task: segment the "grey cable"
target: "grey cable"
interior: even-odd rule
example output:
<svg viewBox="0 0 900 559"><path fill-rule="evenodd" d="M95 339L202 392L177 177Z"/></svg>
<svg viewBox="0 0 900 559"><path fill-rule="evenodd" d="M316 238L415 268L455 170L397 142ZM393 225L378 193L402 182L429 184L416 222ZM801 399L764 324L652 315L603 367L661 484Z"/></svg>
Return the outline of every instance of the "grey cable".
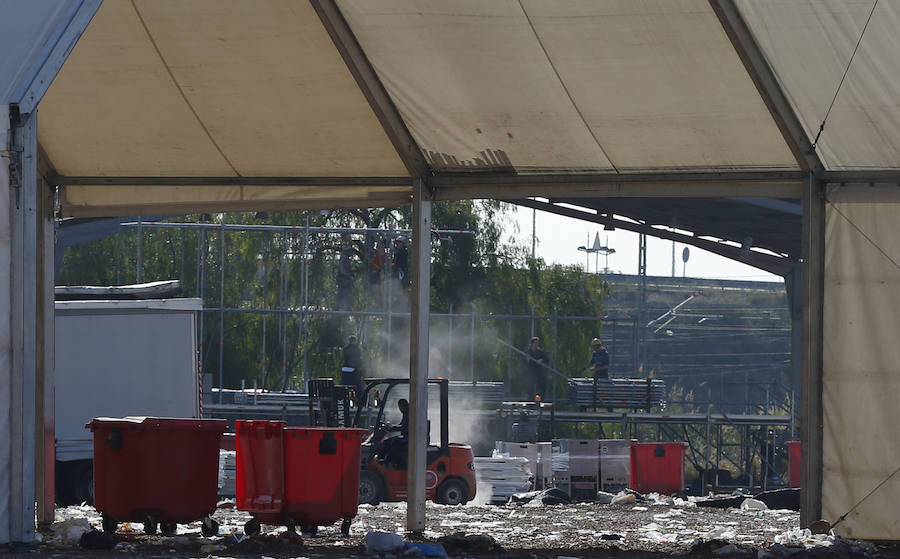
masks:
<svg viewBox="0 0 900 559"><path fill-rule="evenodd" d="M824 117L811 147L815 149L819 139L824 129L827 119L830 114L839 92L843 84L868 26L879 0L875 0L865 24L861 32L855 47L847 64L844 72Z"/></svg>
<svg viewBox="0 0 900 559"><path fill-rule="evenodd" d="M839 215L879 252L898 269L900 269L900 264L889 255L885 251L882 247L871 238L863 231L859 227L856 223L851 220L847 215L843 213L835 203L828 201L829 205L833 208L835 212Z"/></svg>
<svg viewBox="0 0 900 559"><path fill-rule="evenodd" d="M832 529L833 528L842 522L851 513L861 504L873 494L882 486L900 471L900 466L896 470L881 482L845 513L839 517L837 521L832 525Z"/></svg>

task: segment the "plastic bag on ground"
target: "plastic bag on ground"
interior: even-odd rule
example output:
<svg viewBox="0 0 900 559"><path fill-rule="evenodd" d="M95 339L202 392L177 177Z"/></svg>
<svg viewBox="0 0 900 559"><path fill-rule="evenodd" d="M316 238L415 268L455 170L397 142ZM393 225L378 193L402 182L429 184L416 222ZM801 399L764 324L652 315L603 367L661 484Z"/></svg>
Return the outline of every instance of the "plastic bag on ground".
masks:
<svg viewBox="0 0 900 559"><path fill-rule="evenodd" d="M621 492L612 499L610 504L615 505L622 505L633 504L636 502L636 498L634 494L629 493Z"/></svg>
<svg viewBox="0 0 900 559"><path fill-rule="evenodd" d="M597 504L610 504L616 495L606 492L602 491L598 491L597 496L597 501L596 499Z"/></svg>
<svg viewBox="0 0 900 559"><path fill-rule="evenodd" d="M404 555L416 555L426 557L433 557L442 559L446 559L448 557L447 553L441 544L434 544L422 542L412 542L406 544L404 548Z"/></svg>
<svg viewBox="0 0 900 559"><path fill-rule="evenodd" d="M86 518L69 518L59 522L55 522L51 527L53 534L52 540L63 544L73 544L80 541L83 534L94 529Z"/></svg>
<svg viewBox="0 0 900 559"><path fill-rule="evenodd" d="M768 510L768 506L763 502L759 500L752 498L745 498L741 503L740 508L743 510Z"/></svg>
<svg viewBox="0 0 900 559"><path fill-rule="evenodd" d="M705 536L709 539L716 539L727 540L733 538L737 535L735 530L729 527L721 526L717 526L708 532Z"/></svg>
<svg viewBox="0 0 900 559"><path fill-rule="evenodd" d="M367 551L374 552L392 552L397 551L404 547L405 543L402 537L394 533L380 532L374 531L366 534L365 539L365 546Z"/></svg>
<svg viewBox="0 0 900 559"><path fill-rule="evenodd" d="M774 541L787 547L802 547L806 548L813 547L829 546L834 543L835 537L829 534L814 534L808 529L796 529L775 536Z"/></svg>

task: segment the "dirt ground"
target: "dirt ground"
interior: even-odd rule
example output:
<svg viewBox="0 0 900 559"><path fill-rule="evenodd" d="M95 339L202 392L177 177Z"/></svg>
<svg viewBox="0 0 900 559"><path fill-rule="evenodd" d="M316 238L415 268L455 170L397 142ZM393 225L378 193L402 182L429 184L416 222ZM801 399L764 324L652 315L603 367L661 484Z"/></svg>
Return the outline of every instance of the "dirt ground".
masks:
<svg viewBox="0 0 900 559"><path fill-rule="evenodd" d="M409 541L435 542L457 533L489 537L443 540L444 546L451 557L545 558L664 557L682 556L699 557L741 556L748 557L900 557L896 548L863 542L849 542L824 535L808 536L798 530L799 513L783 510L701 509L686 501L676 505L649 502L623 505L580 504L545 506L444 506L428 504L426 530L419 538L406 537L406 503L361 506L347 538L340 533L340 523L320 528L315 536L289 537L284 527L263 525L262 534L251 539L243 536L243 526L250 516L233 508L221 508L213 515L220 525L220 535L209 538L201 536L199 522L180 526L177 536L144 535L141 524L120 524L114 550L96 551L79 548L79 535L88 526L100 528L100 516L91 506L71 507L57 510L57 523L39 529L41 543L32 550L20 550L7 556L52 558L95 557L185 558L254 557L326 559L366 555L364 544L367 533L375 531L397 533ZM383 559L399 559L402 553L379 553Z"/></svg>

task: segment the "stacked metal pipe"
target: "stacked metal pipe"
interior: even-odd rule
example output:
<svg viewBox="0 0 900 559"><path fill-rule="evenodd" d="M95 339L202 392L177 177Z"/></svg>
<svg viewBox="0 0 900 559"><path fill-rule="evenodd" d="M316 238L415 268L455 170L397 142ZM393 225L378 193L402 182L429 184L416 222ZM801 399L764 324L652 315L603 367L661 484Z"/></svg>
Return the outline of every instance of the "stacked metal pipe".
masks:
<svg viewBox="0 0 900 559"><path fill-rule="evenodd" d="M594 378L571 378L568 383L568 396L569 402L580 407L588 407L630 409L647 409L664 406L666 399L666 389L665 382L660 379L632 379L628 378L598 379L596 383L596 396L594 390Z"/></svg>

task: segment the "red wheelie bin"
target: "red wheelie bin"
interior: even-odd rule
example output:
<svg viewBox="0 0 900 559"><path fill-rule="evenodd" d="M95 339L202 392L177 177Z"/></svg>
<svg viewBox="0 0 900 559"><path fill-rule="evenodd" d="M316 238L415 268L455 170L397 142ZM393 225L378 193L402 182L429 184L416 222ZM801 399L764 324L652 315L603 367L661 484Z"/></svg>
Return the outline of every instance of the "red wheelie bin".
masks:
<svg viewBox="0 0 900 559"><path fill-rule="evenodd" d="M687 443L679 442L638 442L632 441L630 449L630 488L642 493L658 492L664 494L681 493L685 487L684 459Z"/></svg>
<svg viewBox="0 0 900 559"><path fill-rule="evenodd" d="M236 484L237 508L251 513L252 519L245 524L245 532L249 535L259 534L261 523L286 525L290 531L299 526L304 533L315 533L318 527L342 520L341 532L349 535L350 523L357 513L360 467L360 444L367 431L362 429L340 428L284 427L283 422L253 421L237 421L236 426Z"/></svg>
<svg viewBox="0 0 900 559"><path fill-rule="evenodd" d="M94 506L101 514L104 531L115 532L119 521L143 522L146 534L155 534L158 526L164 535L175 535L178 524L202 520L202 533L208 536L218 533L218 525L210 516L215 510L217 502L218 464L220 439L228 424L223 420L128 417L124 418L95 418L85 426L93 432L94 462Z"/></svg>
<svg viewBox="0 0 900 559"><path fill-rule="evenodd" d="M784 443L787 445L789 453L789 486L792 488L797 488L802 486L802 458L801 441L792 441L794 440Z"/></svg>

